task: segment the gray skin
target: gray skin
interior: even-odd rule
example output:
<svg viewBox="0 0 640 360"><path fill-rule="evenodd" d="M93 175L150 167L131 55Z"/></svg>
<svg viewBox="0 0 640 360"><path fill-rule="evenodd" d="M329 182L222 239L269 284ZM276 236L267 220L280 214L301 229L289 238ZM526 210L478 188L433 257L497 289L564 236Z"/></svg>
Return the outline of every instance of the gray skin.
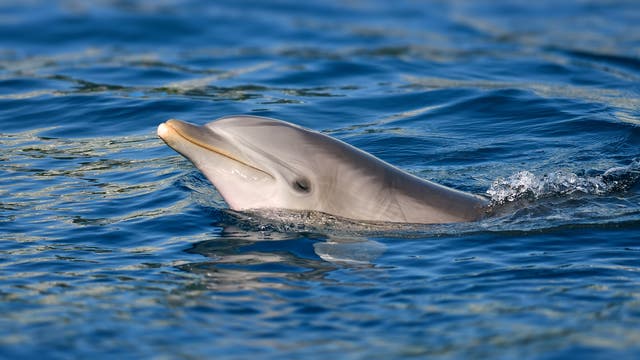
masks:
<svg viewBox="0 0 640 360"><path fill-rule="evenodd" d="M486 212L487 199L452 189L411 175L365 152L332 137L279 120L252 116L230 116L200 126L173 119L159 125L157 135L171 147L191 161L213 183L232 210L280 209L318 211L353 220L384 222L415 223L447 223L479 220Z"/></svg>

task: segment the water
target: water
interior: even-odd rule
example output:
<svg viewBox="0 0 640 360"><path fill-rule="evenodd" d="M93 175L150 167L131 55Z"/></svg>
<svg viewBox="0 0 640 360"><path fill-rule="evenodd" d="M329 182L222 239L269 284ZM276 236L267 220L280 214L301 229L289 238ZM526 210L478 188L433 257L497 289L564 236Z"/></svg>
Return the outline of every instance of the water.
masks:
<svg viewBox="0 0 640 360"><path fill-rule="evenodd" d="M637 358L640 354L640 9L636 1L402 1L208 2L196 1L2 2L0 15L0 358L319 358L374 359L401 358ZM278 117L335 136L423 178L493 198L494 215L476 223L416 227L345 222L317 214L237 214L228 212L222 198L190 164L155 137L155 126L171 117L202 124L229 113Z"/></svg>

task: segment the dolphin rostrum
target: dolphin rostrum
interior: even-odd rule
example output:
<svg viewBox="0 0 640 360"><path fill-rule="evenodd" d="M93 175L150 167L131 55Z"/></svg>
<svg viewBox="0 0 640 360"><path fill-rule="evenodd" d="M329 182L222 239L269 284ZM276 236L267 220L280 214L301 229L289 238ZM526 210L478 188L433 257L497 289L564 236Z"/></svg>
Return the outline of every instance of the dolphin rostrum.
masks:
<svg viewBox="0 0 640 360"><path fill-rule="evenodd" d="M267 208L318 211L353 220L413 223L446 223L479 220L485 213L487 201L481 197L455 190L414 176L335 138L279 120L254 116L231 116L222 118L201 126L173 119L160 124L157 130L158 136L172 148L190 160L216 187L231 209L241 211Z"/></svg>

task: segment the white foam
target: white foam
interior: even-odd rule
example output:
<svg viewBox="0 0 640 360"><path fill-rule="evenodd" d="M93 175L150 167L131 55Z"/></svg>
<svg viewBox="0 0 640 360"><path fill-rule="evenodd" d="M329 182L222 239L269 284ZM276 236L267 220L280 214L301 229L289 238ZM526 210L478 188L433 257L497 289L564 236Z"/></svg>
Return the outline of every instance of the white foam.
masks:
<svg viewBox="0 0 640 360"><path fill-rule="evenodd" d="M580 176L574 173L566 171L556 171L539 176L527 171L520 171L507 178L499 178L495 180L487 191L493 204L501 204L522 199L532 200L545 197L566 195L577 193L596 195L601 195L617 191L624 191L640 180L640 159L636 159L628 166L612 168L599 175L591 176Z"/></svg>

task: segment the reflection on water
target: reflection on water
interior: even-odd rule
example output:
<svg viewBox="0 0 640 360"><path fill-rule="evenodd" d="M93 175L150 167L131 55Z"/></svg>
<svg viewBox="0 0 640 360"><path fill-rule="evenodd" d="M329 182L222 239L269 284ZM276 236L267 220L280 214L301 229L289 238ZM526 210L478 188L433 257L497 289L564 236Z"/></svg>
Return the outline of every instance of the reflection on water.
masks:
<svg viewBox="0 0 640 360"><path fill-rule="evenodd" d="M368 240L353 234L347 238L347 233L326 235L310 231L319 224L310 222L307 232L295 232L291 230L284 230L292 217L303 216L308 218L310 214L288 213L289 218L272 218L258 226L255 219L244 219L238 220L237 215L231 215L235 220L235 225L228 225L232 218L227 218L226 223L219 233L214 234L216 238L195 243L186 252L194 254L198 254L209 259L209 261L186 264L179 268L192 273L204 275L211 289L218 291L231 291L243 289L280 288L302 281L317 282L329 281L324 277L331 272L342 267L355 268L372 267L373 261L385 251L385 245L373 240Z"/></svg>
<svg viewBox="0 0 640 360"><path fill-rule="evenodd" d="M188 252L210 257L210 261L185 265L180 268L189 272L203 275L203 280L211 290L226 292L246 290L291 288L300 287L295 283L322 281L325 276L336 267L320 259L313 251L313 240L303 239L252 242L245 239L238 240L233 237L224 237L220 240L211 240L195 244Z"/></svg>

